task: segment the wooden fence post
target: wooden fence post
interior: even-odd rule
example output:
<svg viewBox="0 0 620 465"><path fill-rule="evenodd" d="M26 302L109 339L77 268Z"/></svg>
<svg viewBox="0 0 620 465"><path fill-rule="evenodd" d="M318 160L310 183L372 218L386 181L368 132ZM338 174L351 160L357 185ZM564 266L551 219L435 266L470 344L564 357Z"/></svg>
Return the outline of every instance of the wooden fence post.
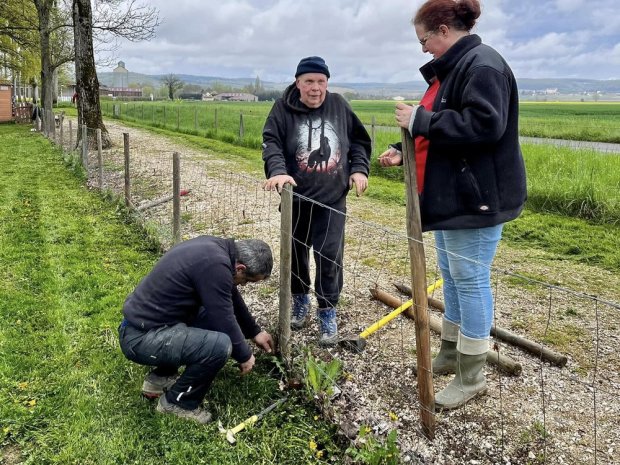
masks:
<svg viewBox="0 0 620 465"><path fill-rule="evenodd" d="M181 226L180 203L180 154L174 151L173 156L173 231L173 236L174 244L178 244L181 240Z"/></svg>
<svg viewBox="0 0 620 465"><path fill-rule="evenodd" d="M84 123L82 126L82 164L88 175L88 129L87 127Z"/></svg>
<svg viewBox="0 0 620 465"><path fill-rule="evenodd" d="M42 131L45 136L49 138L49 128L48 123L49 115L48 117L49 110L45 109L43 109L42 114Z"/></svg>
<svg viewBox="0 0 620 465"><path fill-rule="evenodd" d="M376 133L375 132L376 121L375 116L372 116L371 125L371 154L374 154L375 152Z"/></svg>
<svg viewBox="0 0 620 465"><path fill-rule="evenodd" d="M69 150L71 153L74 149L73 144L73 137L72 120L69 120Z"/></svg>
<svg viewBox="0 0 620 465"><path fill-rule="evenodd" d="M55 115L52 109L49 113L50 115L50 134L51 138L55 143L56 141L56 132Z"/></svg>
<svg viewBox="0 0 620 465"><path fill-rule="evenodd" d="M59 132L60 138L60 146L62 151L64 152L64 111L60 116L60 134Z"/></svg>
<svg viewBox="0 0 620 465"><path fill-rule="evenodd" d="M176 130L179 131L180 123L180 107L177 106L177 119Z"/></svg>
<svg viewBox="0 0 620 465"><path fill-rule="evenodd" d="M402 128L401 133L407 201L407 228L411 273L413 297L413 308L415 320L418 391L420 402L420 414L423 432L430 439L434 438L435 432L435 405L430 347L430 321L427 296L425 255L423 241L419 201L417 185L414 145L408 130Z"/></svg>
<svg viewBox="0 0 620 465"><path fill-rule="evenodd" d="M291 268L292 226L292 213L293 191L290 184L285 184L282 190L281 197L281 224L280 247L280 275L279 298L279 314L278 337L280 353L288 369L291 368L290 346L291 330L290 326L291 290Z"/></svg>
<svg viewBox="0 0 620 465"><path fill-rule="evenodd" d="M96 131L97 147L98 171L98 184L99 190L103 190L103 165L102 148L102 144L101 129L97 127Z"/></svg>
<svg viewBox="0 0 620 465"><path fill-rule="evenodd" d="M124 145L124 158L125 184L124 188L125 196L125 203L128 208L131 204L131 193L130 170L130 162L129 139L129 133L123 133Z"/></svg>
<svg viewBox="0 0 620 465"><path fill-rule="evenodd" d="M243 116L242 112L240 112L240 116L239 131L239 138L242 139L243 139L244 135L244 127Z"/></svg>

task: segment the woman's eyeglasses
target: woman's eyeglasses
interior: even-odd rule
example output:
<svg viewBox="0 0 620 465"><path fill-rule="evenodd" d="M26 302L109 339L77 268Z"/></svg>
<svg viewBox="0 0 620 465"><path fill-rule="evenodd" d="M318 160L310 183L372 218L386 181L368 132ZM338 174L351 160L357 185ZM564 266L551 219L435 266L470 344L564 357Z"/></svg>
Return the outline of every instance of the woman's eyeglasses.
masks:
<svg viewBox="0 0 620 465"><path fill-rule="evenodd" d="M435 33L437 31L429 31L424 35L422 39L419 40L420 45L424 47L426 44L431 35Z"/></svg>

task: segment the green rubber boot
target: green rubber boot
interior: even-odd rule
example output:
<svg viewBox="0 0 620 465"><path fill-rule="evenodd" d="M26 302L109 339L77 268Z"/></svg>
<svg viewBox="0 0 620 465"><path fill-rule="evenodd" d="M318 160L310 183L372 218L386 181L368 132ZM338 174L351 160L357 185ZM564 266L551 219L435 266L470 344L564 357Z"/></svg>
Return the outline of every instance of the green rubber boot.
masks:
<svg viewBox="0 0 620 465"><path fill-rule="evenodd" d="M459 334L459 340L457 344L457 358L455 378L441 391L435 397L435 406L437 410L459 408L470 400L477 396L486 392L486 378L484 372L484 366L486 362L488 347L488 339L472 339ZM464 350L468 352L479 352L474 355L463 353Z"/></svg>
<svg viewBox="0 0 620 465"><path fill-rule="evenodd" d="M436 357L432 361L432 371L434 375L452 374L456 373L457 350L456 350L459 331L459 325L458 325L444 318L442 320L441 343L440 350Z"/></svg>

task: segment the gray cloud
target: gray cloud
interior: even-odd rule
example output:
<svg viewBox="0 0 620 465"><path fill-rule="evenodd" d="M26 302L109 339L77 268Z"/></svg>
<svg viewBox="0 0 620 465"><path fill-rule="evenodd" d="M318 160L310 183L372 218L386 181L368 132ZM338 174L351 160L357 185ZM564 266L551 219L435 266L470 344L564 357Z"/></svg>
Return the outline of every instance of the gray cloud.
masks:
<svg viewBox="0 0 620 465"><path fill-rule="evenodd" d="M332 70L332 80L340 82L399 82L420 79L417 69L431 57L422 53L409 19L423 0L262 0L153 0L147 3L159 9L163 21L156 38L149 42L122 44L116 55L132 71L148 74L174 73L231 77L253 77L258 74L263 80L282 82L291 80L297 63L302 56L322 55ZM520 0L482 0L483 12L475 32L504 56L518 77L574 77L600 79L620 78L620 21L615 0Z"/></svg>

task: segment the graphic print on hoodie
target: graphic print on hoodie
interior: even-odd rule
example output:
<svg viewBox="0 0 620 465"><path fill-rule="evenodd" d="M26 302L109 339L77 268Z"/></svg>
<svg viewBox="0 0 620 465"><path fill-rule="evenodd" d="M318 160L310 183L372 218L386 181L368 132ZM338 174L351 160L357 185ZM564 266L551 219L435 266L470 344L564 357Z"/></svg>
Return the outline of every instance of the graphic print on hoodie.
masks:
<svg viewBox="0 0 620 465"><path fill-rule="evenodd" d="M331 123L320 118L311 118L309 115L305 125L298 126L298 141L296 155L299 172L306 174L334 174L337 170L342 169L340 164L341 152L341 145L338 136Z"/></svg>
<svg viewBox="0 0 620 465"><path fill-rule="evenodd" d="M276 175L287 174L293 177L297 185L294 189L295 193L327 205L339 203L349 190L349 177L352 172L359 172L368 176L370 161L371 143L369 135L346 101L340 95L327 92L323 104L318 108L309 108L301 102L299 92L294 82L285 91L282 97L276 100L263 129L263 157L266 178L270 178Z"/></svg>

